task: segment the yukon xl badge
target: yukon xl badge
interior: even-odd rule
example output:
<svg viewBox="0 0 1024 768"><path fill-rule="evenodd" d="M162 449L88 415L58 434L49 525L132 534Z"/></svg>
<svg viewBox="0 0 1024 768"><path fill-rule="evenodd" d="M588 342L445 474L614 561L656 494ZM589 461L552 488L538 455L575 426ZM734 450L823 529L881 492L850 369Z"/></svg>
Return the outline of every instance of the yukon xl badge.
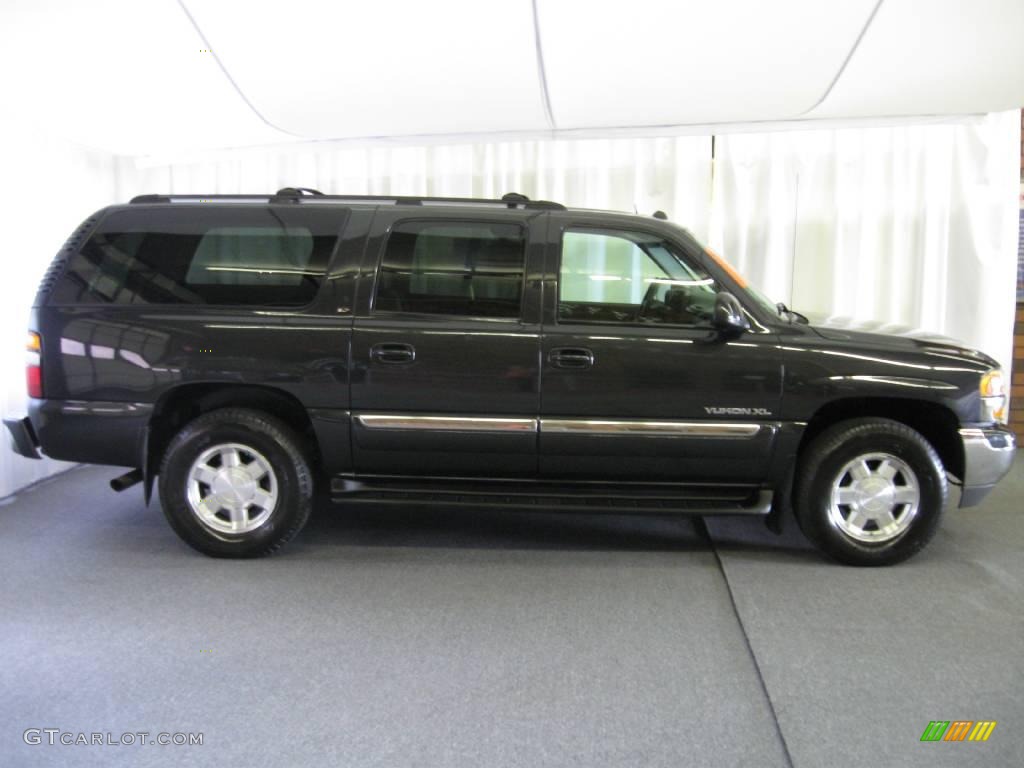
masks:
<svg viewBox="0 0 1024 768"><path fill-rule="evenodd" d="M770 410L763 408L737 407L718 407L706 406L705 410L708 414L713 415L758 416L770 416L772 415Z"/></svg>

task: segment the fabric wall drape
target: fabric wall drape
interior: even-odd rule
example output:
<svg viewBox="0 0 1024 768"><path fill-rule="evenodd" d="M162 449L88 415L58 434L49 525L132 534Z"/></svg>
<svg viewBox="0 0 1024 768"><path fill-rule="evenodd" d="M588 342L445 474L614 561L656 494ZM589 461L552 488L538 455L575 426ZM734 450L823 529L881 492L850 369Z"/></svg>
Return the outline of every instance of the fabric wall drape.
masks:
<svg viewBox="0 0 1024 768"><path fill-rule="evenodd" d="M1017 205L1020 122L1018 110L957 123L728 135L716 138L711 243L769 296L814 316L907 326L947 335L995 356L1008 370L1011 362L1018 217Z"/></svg>
<svg viewBox="0 0 1024 768"><path fill-rule="evenodd" d="M650 212L660 208L728 258L769 296L815 314L913 326L957 337L996 356L1009 368L1015 280L1019 114L1015 111L972 120L929 125L732 134L715 138L705 136L538 141L408 147L382 144L362 147L326 142L292 147L230 150L163 165L102 155L46 140L27 130L0 146L0 154L19 183L0 190L10 220L8 243L18 265L0 284L4 317L2 366L5 415L24 409L23 332L36 281L65 237L80 220L102 205L150 192L201 193L263 193L287 186L305 186L338 193L494 197L513 191L574 206ZM0 454L0 497L53 470L54 463L30 462L3 450Z"/></svg>
<svg viewBox="0 0 1024 768"><path fill-rule="evenodd" d="M672 212L678 221L688 222L697 236L705 235L711 207L711 137L689 137L519 142L409 147L332 148L329 143L288 150L232 150L213 160L143 168L128 160L121 160L119 179L122 198L149 191L219 193L268 192L286 186L301 186L346 194L464 196L493 198L516 191L535 199L550 199L576 206L652 213L659 208Z"/></svg>

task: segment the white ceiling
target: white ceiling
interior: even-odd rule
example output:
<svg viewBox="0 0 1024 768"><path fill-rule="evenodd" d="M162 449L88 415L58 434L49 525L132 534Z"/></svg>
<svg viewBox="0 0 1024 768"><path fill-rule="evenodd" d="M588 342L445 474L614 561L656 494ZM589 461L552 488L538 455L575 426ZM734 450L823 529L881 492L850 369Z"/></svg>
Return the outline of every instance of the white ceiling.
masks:
<svg viewBox="0 0 1024 768"><path fill-rule="evenodd" d="M5 0L0 8L0 69L3 73L0 117L27 121L72 140L119 154L137 155L323 139L452 139L598 133L602 131L733 127L770 122L969 114L1024 106L1024 0L775 0L462 0L345 2L331 0Z"/></svg>
<svg viewBox="0 0 1024 768"><path fill-rule="evenodd" d="M584 13L577 3L541 0L537 6L548 86L557 126L567 128L721 123L793 119L815 105L825 93L874 8L877 0L754 2L746 0L711 0L699 3L668 3L651 0L589 3Z"/></svg>
<svg viewBox="0 0 1024 768"><path fill-rule="evenodd" d="M294 2L247 2L241 7L239 0L188 0L186 7L243 93L270 123L307 138L319 138L468 133L546 128L540 91L532 11L530 1L486 2L479 0L444 0L440 2L411 2L404 0L340 3L336 0Z"/></svg>
<svg viewBox="0 0 1024 768"><path fill-rule="evenodd" d="M884 0L841 76L820 106L805 115L811 118L939 114L993 111L1024 107L1024 0Z"/></svg>

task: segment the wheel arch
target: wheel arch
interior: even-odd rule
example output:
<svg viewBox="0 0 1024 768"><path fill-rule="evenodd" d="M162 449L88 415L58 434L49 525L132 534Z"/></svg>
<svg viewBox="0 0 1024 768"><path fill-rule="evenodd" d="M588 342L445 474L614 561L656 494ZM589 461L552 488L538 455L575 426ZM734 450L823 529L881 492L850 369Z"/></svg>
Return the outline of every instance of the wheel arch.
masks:
<svg viewBox="0 0 1024 768"><path fill-rule="evenodd" d="M145 502L149 502L156 473L170 440L185 424L206 413L226 407L249 408L275 416L293 429L309 450L309 460L315 467L321 463L320 447L308 411L294 395L283 390L269 386L209 383L191 383L177 386L164 393L156 402L146 430L143 451L143 473Z"/></svg>
<svg viewBox="0 0 1024 768"><path fill-rule="evenodd" d="M836 423L849 419L871 417L885 418L902 423L918 432L932 445L939 456L947 473L959 480L963 479L965 462L962 442L959 436L959 420L952 410L939 403L899 398L871 397L867 398L845 398L829 402L819 408L808 422L798 447L798 462L809 444L826 429Z"/></svg>

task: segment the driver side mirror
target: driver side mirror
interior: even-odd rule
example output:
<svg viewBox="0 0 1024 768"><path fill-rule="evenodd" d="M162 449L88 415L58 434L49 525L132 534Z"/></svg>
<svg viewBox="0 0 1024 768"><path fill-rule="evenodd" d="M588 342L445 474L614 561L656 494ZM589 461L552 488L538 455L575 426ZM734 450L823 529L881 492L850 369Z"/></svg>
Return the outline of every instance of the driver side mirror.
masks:
<svg viewBox="0 0 1024 768"><path fill-rule="evenodd" d="M713 312L712 324L716 329L725 334L732 335L738 335L751 328L746 318L741 304L731 293L723 291L716 294Z"/></svg>

